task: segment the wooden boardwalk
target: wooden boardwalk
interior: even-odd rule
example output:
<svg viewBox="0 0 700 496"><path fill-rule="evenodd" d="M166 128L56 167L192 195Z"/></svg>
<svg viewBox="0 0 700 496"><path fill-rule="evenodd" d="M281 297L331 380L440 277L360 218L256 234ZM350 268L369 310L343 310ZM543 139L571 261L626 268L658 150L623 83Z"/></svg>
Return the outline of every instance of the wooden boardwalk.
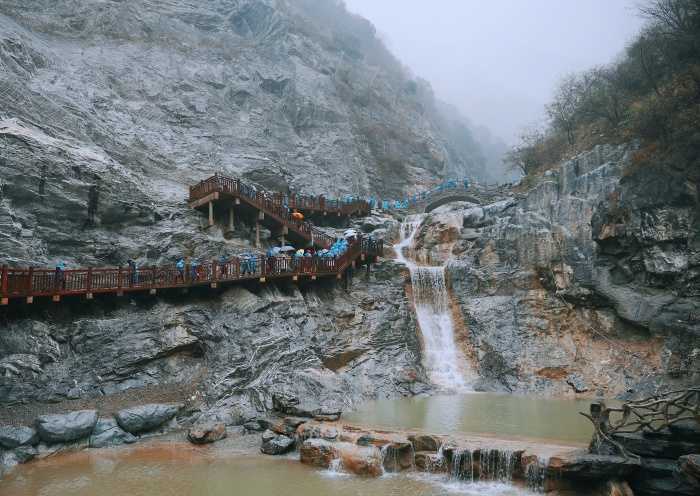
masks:
<svg viewBox="0 0 700 496"><path fill-rule="evenodd" d="M333 277L340 279L349 268L364 264L369 265L383 254L383 242L358 235L349 242L347 250L337 257L244 256L232 257L224 263L214 260L194 266L187 265L179 270L175 265L143 267L133 271L128 268L85 268L66 270L2 267L0 271L0 305L8 305L11 300L32 303L36 297L48 297L57 303L63 296L82 296L90 300L97 294L115 294L120 296L128 292L145 292L156 294L158 290L207 286L215 288L220 285L245 281L265 282L276 279L300 280ZM281 195L255 190L235 179L217 175L190 188L190 206L197 209L207 208L212 224L214 203L225 202L230 210L230 223L233 223L234 208L245 208L254 212L256 220L263 220L278 227L282 235L295 235L299 240L320 248L330 248L336 239L308 222L292 220L290 207ZM306 210L315 209L319 212L346 216L367 214L370 209L357 203L327 202L318 197L314 201L299 197L290 203Z"/></svg>

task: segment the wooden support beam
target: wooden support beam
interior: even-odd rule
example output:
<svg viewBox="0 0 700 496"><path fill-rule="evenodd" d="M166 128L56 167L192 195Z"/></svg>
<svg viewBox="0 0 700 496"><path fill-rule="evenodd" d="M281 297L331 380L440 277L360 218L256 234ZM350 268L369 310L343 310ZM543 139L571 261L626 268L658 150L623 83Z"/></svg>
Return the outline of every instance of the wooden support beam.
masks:
<svg viewBox="0 0 700 496"><path fill-rule="evenodd" d="M234 205L239 205L241 204L240 199L241 198L235 198L234 203L236 204Z"/></svg>
<svg viewBox="0 0 700 496"><path fill-rule="evenodd" d="M298 281L298 276L296 275L295 274L292 278L293 281L296 282Z"/></svg>
<svg viewBox="0 0 700 496"><path fill-rule="evenodd" d="M258 280L262 283L265 283L266 282L266 278L264 277L262 277Z"/></svg>
<svg viewBox="0 0 700 496"><path fill-rule="evenodd" d="M208 224L211 228L214 224L214 218L213 203L211 200L208 204Z"/></svg>
<svg viewBox="0 0 700 496"><path fill-rule="evenodd" d="M26 299L26 303L28 304L32 304L33 302L33 296L28 296Z"/></svg>
<svg viewBox="0 0 700 496"><path fill-rule="evenodd" d="M258 248L260 248L260 222L258 219L256 222L255 245L255 247Z"/></svg>
<svg viewBox="0 0 700 496"><path fill-rule="evenodd" d="M7 265L3 265L1 270L0 279L0 304L5 305L9 304L8 286L9 274L9 270Z"/></svg>
<svg viewBox="0 0 700 496"><path fill-rule="evenodd" d="M86 294L86 299L88 300L92 300L93 298L93 293L89 292L87 293Z"/></svg>
<svg viewBox="0 0 700 496"><path fill-rule="evenodd" d="M215 282L212 282L210 285L211 289L216 289L218 286L219 285Z"/></svg>
<svg viewBox="0 0 700 496"><path fill-rule="evenodd" d="M149 290L149 294L151 295L155 295L157 294L157 290L154 288L153 288Z"/></svg>
<svg viewBox="0 0 700 496"><path fill-rule="evenodd" d="M61 295L53 295L52 297L52 301L55 302L60 302L61 297L59 296Z"/></svg>
<svg viewBox="0 0 700 496"><path fill-rule="evenodd" d="M317 280L317 276L316 275L312 275L311 278L312 282L313 281Z"/></svg>
<svg viewBox="0 0 700 496"><path fill-rule="evenodd" d="M265 215L263 211L261 209L258 213L258 220L261 221L265 219Z"/></svg>
<svg viewBox="0 0 700 496"><path fill-rule="evenodd" d="M234 209L232 205L230 208L229 206L229 223L228 228L229 232L234 231L235 226L234 219L235 221L234 213Z"/></svg>

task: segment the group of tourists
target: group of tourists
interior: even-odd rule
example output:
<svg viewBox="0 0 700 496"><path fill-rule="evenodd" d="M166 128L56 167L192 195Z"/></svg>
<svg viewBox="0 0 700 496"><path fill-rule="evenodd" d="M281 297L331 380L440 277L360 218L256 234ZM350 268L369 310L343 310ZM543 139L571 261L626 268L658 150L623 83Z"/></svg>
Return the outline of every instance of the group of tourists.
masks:
<svg viewBox="0 0 700 496"><path fill-rule="evenodd" d="M384 200L373 198L367 200L371 208L376 208L384 210L399 209L408 209L429 199L432 195L459 188L468 189L470 185L469 179L464 179L460 180L449 180L442 183L430 190L424 191L399 200Z"/></svg>

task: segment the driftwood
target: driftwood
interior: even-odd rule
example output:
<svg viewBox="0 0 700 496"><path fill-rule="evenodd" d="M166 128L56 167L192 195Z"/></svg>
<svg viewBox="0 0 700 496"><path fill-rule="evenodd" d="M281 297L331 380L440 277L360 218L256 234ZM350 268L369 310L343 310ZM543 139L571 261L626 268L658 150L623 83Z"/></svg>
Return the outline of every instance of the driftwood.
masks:
<svg viewBox="0 0 700 496"><path fill-rule="evenodd" d="M694 421L700 424L700 386L691 388L659 394L645 399L625 402L621 407L607 407L605 403L601 401L591 404L590 414L580 412L594 424L594 434L590 448L592 452L600 452L605 449L614 448L621 455L629 458L637 455L630 455L621 444L614 439L615 434L643 432L657 433L665 430L674 424L683 421Z"/></svg>

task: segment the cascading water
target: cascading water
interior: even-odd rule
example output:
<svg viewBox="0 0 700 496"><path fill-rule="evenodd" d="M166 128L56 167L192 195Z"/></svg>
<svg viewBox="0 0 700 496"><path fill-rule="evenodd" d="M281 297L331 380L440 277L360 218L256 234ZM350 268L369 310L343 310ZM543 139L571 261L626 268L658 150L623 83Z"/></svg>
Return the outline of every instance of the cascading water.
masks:
<svg viewBox="0 0 700 496"><path fill-rule="evenodd" d="M412 260L413 244L414 238L424 218L424 215L409 215L400 228L400 242L394 246L398 261L407 266L410 272L416 315L423 338L424 365L432 382L437 386L450 390L469 390L463 367L468 366L455 344L453 319L450 313L444 266L420 266ZM408 252L408 257L404 252Z"/></svg>

